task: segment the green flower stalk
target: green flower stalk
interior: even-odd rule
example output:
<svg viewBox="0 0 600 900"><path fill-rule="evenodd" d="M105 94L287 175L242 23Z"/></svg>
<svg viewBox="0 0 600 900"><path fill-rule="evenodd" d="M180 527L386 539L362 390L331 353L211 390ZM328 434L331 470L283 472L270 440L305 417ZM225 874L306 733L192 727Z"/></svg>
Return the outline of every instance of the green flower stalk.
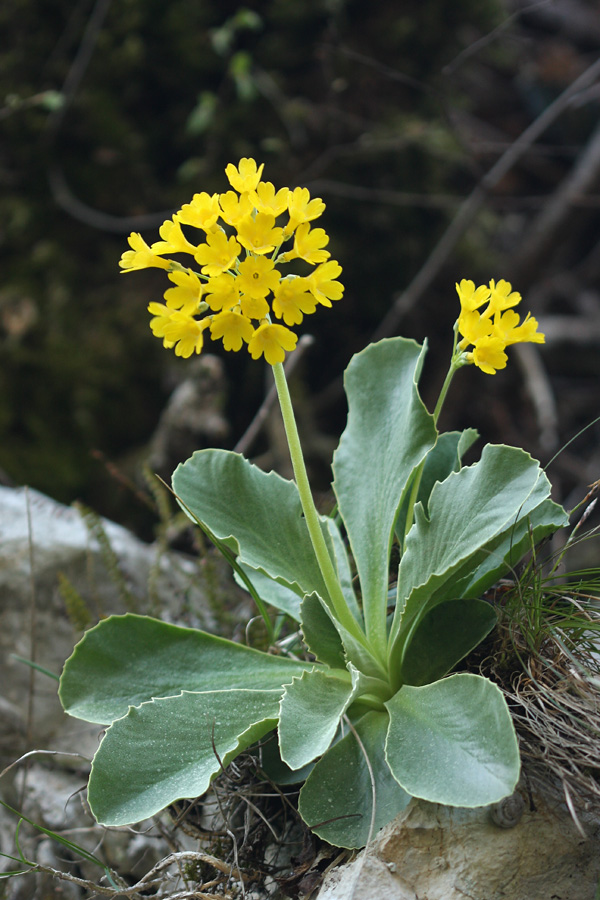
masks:
<svg viewBox="0 0 600 900"><path fill-rule="evenodd" d="M333 609L338 620L361 644L368 645L364 634L349 609L341 588L338 575L326 544L310 487L288 387L282 364L276 364L273 368L274 377L295 478L307 527L318 564L326 586Z"/></svg>

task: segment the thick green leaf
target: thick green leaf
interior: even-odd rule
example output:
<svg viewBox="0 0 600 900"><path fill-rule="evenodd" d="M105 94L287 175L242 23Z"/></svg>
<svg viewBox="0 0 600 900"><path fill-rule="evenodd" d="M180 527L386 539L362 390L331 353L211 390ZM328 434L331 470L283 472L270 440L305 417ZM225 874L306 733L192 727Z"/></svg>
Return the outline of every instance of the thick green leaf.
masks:
<svg viewBox="0 0 600 900"><path fill-rule="evenodd" d="M399 663L398 645L407 637L416 618L424 615L427 607L456 595L456 581L471 568L475 568L488 556L487 545L512 526L519 518L524 505L540 480L539 463L521 449L486 444L480 461L451 474L444 482L435 484L430 497L428 519L419 503L415 508L415 521L408 535L398 574L398 596L390 640L392 647L390 658Z"/></svg>
<svg viewBox="0 0 600 900"><path fill-rule="evenodd" d="M356 680L351 681L349 673L345 670L337 670L304 672L301 677L293 679L292 683L286 686L281 700L278 731L281 758L292 769L299 769L325 752L334 738L341 717L350 703L355 692Z"/></svg>
<svg viewBox="0 0 600 900"><path fill-rule="evenodd" d="M314 591L327 600L328 595L317 563L303 515L296 483L285 479L273 472L267 473L250 463L241 455L229 451L209 449L195 452L192 457L178 467L173 474L173 489L187 511L204 524L238 556L240 561L255 569L261 569L268 575L295 590L301 596ZM323 520L323 532L330 546L328 520Z"/></svg>
<svg viewBox="0 0 600 900"><path fill-rule="evenodd" d="M178 799L196 797L205 792L214 776L225 766L240 752L248 747L273 728L276 724L281 691L232 690L202 693L183 693L177 696L153 700L131 708L126 716L115 721L107 731L93 760L88 790L88 798L93 814L101 824L115 826L135 823L151 816Z"/></svg>
<svg viewBox="0 0 600 900"><path fill-rule="evenodd" d="M355 848L364 847L369 837L372 813L372 783L365 757L354 735L349 732L318 761L300 793L299 811L306 823L323 839L337 846ZM386 712L369 711L355 725L371 765L375 782L376 800L373 835L403 810L411 799L393 777L385 760L384 747L389 720Z"/></svg>
<svg viewBox="0 0 600 900"><path fill-rule="evenodd" d="M344 649L339 633L324 606L316 594L306 595L302 602L300 619L304 641L310 652L314 654L320 662L324 663L333 668L345 668L346 664Z"/></svg>
<svg viewBox="0 0 600 900"><path fill-rule="evenodd" d="M403 686L386 705L391 716L386 746L386 758L397 781L410 794L432 802L465 807L483 806L496 802L513 791L519 776L519 757L517 740L509 711L500 689L485 678L471 674L456 674L437 682L420 687Z"/></svg>
<svg viewBox="0 0 600 900"><path fill-rule="evenodd" d="M565 510L553 501L546 499L533 509L524 511L518 521L486 546L484 557L475 569L468 565L466 575L456 587L462 596L479 596L520 561L524 555L549 534L553 534L557 529L568 525L569 517Z"/></svg>
<svg viewBox="0 0 600 900"><path fill-rule="evenodd" d="M391 338L371 345L352 359L345 373L345 384L349 409L347 425L334 456L334 488L359 574L367 636L376 647L382 647L386 638L386 612L389 559L396 517L412 472L435 443L437 435L432 416L428 413L419 396L416 383L425 351L415 342L401 338Z"/></svg>
<svg viewBox="0 0 600 900"><path fill-rule="evenodd" d="M129 706L134 706L153 698L174 695L182 691L218 691L243 687L259 690L278 689L281 696L283 685L307 668L312 669L314 664L269 655L198 630L171 625L148 617L129 614L105 619L85 634L66 663L60 680L59 695L64 708L69 714L87 721L105 724L126 714Z"/></svg>
<svg viewBox="0 0 600 900"><path fill-rule="evenodd" d="M435 483L444 481L451 473L460 469L462 457L472 445L478 437L478 432L474 429L467 429L461 432L455 431L440 434L434 447L428 452L425 463L417 496L417 501L422 503L424 510L427 514L429 497ZM398 518L395 529L401 544L404 544L406 515L406 504L405 502Z"/></svg>
<svg viewBox="0 0 600 900"><path fill-rule="evenodd" d="M400 667L400 676L404 684L415 686L425 685L442 678L462 659L481 642L497 623L496 613L491 605L479 599L453 599L437 605L422 618L403 649L403 655Z"/></svg>
<svg viewBox="0 0 600 900"><path fill-rule="evenodd" d="M268 575L260 569L256 569L238 561L240 567L252 583L260 598L266 603L283 612L296 620L300 622L300 607L302 599L297 587L293 588L286 586ZM331 543L334 554L336 567L343 592L349 607L356 619L360 622L361 616L352 585L352 577L348 557L338 528L333 519L327 518L326 522L331 538ZM246 584L238 574L234 572L234 577L240 586L247 590Z"/></svg>

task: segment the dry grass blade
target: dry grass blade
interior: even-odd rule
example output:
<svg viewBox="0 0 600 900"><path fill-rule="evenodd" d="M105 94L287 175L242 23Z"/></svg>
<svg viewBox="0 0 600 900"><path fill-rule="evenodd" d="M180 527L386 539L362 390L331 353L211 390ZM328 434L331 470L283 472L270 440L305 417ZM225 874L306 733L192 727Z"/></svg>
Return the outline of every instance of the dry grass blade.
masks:
<svg viewBox="0 0 600 900"><path fill-rule="evenodd" d="M500 653L493 651L485 664L505 694L520 738L521 752L528 774L541 777L547 785L549 774L560 790L578 828L583 833L576 811L600 811L600 610L600 572L591 572L585 581L569 576L573 590L557 589L534 579L523 588L522 583L507 601L500 620L499 641L504 646Z"/></svg>

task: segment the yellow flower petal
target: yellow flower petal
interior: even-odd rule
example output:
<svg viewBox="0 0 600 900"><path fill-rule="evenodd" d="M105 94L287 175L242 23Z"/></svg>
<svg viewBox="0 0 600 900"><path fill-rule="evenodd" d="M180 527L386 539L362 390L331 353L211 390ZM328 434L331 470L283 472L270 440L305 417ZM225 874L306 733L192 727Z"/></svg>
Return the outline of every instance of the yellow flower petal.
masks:
<svg viewBox="0 0 600 900"><path fill-rule="evenodd" d="M295 276L288 276L280 281L275 290L272 306L275 314L278 318L282 318L286 325L294 325L302 322L304 314L314 313L316 308L316 299L307 290L308 285L306 278Z"/></svg>
<svg viewBox="0 0 600 900"><path fill-rule="evenodd" d="M219 217L221 210L219 204L219 194L214 194L210 195L204 192L194 194L192 201L188 204L184 205L174 218L179 222L210 232L213 228Z"/></svg>
<svg viewBox="0 0 600 900"><path fill-rule="evenodd" d="M274 227L275 220L273 215L266 213L258 212L255 217L248 217L239 222L237 229L237 238L244 248L255 254L263 255L271 252L280 245L283 239L283 230L279 227Z"/></svg>
<svg viewBox="0 0 600 900"><path fill-rule="evenodd" d="M280 272L274 268L274 263L264 256L249 256L238 265L237 284L241 294L254 298L265 298L270 291L274 290L280 279Z"/></svg>
<svg viewBox="0 0 600 900"><path fill-rule="evenodd" d="M222 338L225 350L236 352L240 350L243 342L248 343L252 337L254 330L253 326L249 319L240 313L234 310L229 310L213 316L211 324L211 337L215 340Z"/></svg>
<svg viewBox="0 0 600 900"><path fill-rule="evenodd" d="M197 262L201 264L202 273L209 276L216 276L233 268L237 262L238 255L241 251L241 247L234 237L228 237L221 229L215 232L207 234L206 243L200 245L196 250L194 256Z"/></svg>
<svg viewBox="0 0 600 900"><path fill-rule="evenodd" d="M467 355L468 360L476 365L484 372L488 374L495 374L497 370L505 368L507 361L507 357L503 350L505 346L501 339L491 336L484 336L475 345L473 351Z"/></svg>
<svg viewBox="0 0 600 900"><path fill-rule="evenodd" d="M283 362L285 358L285 351L294 350L297 342L297 335L281 325L268 323L262 323L254 333L248 345L248 349L253 358L258 359L262 354L270 365L274 365Z"/></svg>
<svg viewBox="0 0 600 900"><path fill-rule="evenodd" d="M130 271L139 270L150 267L155 267L167 270L172 266L171 261L163 259L145 242L139 233L132 233L128 238L128 243L132 249L123 253L119 265L125 272Z"/></svg>
<svg viewBox="0 0 600 900"><path fill-rule="evenodd" d="M258 168L256 161L251 158L242 158L236 168L232 163L227 165L225 172L232 187L241 194L241 193L253 191L256 189L261 177L264 166L262 163Z"/></svg>

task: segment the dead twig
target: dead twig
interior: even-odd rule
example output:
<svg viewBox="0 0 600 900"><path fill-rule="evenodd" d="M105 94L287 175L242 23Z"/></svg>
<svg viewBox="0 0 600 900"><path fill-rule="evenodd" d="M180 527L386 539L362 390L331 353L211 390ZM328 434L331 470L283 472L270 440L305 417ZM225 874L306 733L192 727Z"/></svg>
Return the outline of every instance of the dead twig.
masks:
<svg viewBox="0 0 600 900"><path fill-rule="evenodd" d="M545 131L573 102L577 96L600 77L600 59L597 59L530 124L485 175L461 206L447 229L411 283L399 296L370 339L375 341L394 333L404 313L413 307L431 285L458 242L486 201L488 194L512 168L529 148Z"/></svg>
<svg viewBox="0 0 600 900"><path fill-rule="evenodd" d="M598 126L570 172L561 182L552 196L547 201L543 208L527 229L527 235L513 264L511 272L516 280L520 280L526 272L536 269L542 259L547 256L558 239L562 235L575 206L580 199L596 186L600 173L600 126Z"/></svg>

